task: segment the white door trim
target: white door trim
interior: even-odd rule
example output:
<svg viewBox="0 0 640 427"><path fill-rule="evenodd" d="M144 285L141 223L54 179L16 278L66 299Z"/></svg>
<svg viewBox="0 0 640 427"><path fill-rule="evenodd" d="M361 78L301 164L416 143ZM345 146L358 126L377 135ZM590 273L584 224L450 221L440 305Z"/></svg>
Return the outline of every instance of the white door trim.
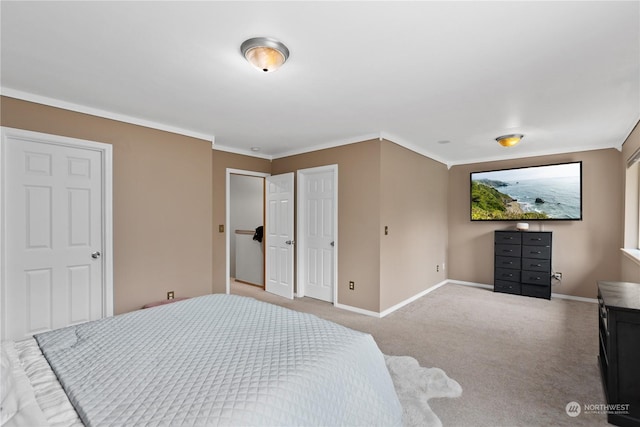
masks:
<svg viewBox="0 0 640 427"><path fill-rule="evenodd" d="M103 143L12 128L6 127L1 127L0 166L0 249L0 282L1 300L3 306L8 303L5 298L6 286L6 229L7 225L5 221L6 217L5 163L6 159L5 150L5 139L9 137L13 139L22 139L41 143L93 150L101 153L102 164L103 202L104 209L102 213L103 265L103 298L102 305L103 317L114 316L113 269L113 217L112 212L113 208L112 193L113 189L112 174L112 145Z"/></svg>
<svg viewBox="0 0 640 427"><path fill-rule="evenodd" d="M297 288L297 296L301 297L305 296L305 282L304 278L306 273L306 257L303 252L306 245L304 227L306 227L306 185L305 187L306 174L331 171L334 175L333 214L335 239L334 239L333 262L334 267L333 272L333 304L338 305L338 250L339 248L338 237L338 164L324 166L297 170L297 217L296 238L298 242L296 246L297 270L296 278Z"/></svg>
<svg viewBox="0 0 640 427"><path fill-rule="evenodd" d="M227 229L230 222L230 179L232 174L260 177L264 178L269 176L272 174L238 169L227 168L225 178L225 243L226 247L225 251L226 255L226 271L225 269L226 294L230 294L230 246L231 230Z"/></svg>

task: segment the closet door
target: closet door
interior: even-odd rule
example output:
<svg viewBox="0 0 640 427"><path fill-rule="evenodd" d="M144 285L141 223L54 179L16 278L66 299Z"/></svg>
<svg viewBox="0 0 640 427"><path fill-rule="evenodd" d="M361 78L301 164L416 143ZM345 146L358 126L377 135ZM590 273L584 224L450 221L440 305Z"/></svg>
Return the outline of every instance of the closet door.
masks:
<svg viewBox="0 0 640 427"><path fill-rule="evenodd" d="M104 151L90 147L70 145L68 140L61 144L59 137L29 133L7 131L3 130L4 250L3 305L3 339L18 340L40 332L97 319L109 314L105 302L106 291L104 258L105 217L105 172Z"/></svg>
<svg viewBox="0 0 640 427"><path fill-rule="evenodd" d="M273 293L293 300L294 288L293 272L294 268L294 223L293 219L294 213L294 173L286 173L286 174L270 176L265 178L266 184L266 213L264 234L265 238L266 255L265 290Z"/></svg>
<svg viewBox="0 0 640 427"><path fill-rule="evenodd" d="M337 193L335 184L337 171L337 165L299 170L298 175L298 245L298 296L302 290L305 296L314 298L329 302L334 302L336 274L335 267L337 263L336 251L337 219Z"/></svg>

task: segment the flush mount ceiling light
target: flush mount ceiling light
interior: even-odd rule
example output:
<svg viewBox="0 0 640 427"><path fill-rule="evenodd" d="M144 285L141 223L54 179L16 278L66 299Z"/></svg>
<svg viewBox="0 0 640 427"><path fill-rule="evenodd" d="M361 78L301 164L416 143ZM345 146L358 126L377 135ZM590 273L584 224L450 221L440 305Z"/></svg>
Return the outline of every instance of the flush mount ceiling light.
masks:
<svg viewBox="0 0 640 427"><path fill-rule="evenodd" d="M511 135L506 135L495 138L497 142L504 147L510 147L514 146L520 142L524 135L520 134L509 134Z"/></svg>
<svg viewBox="0 0 640 427"><path fill-rule="evenodd" d="M242 55L256 68L264 72L271 72L276 70L285 63L289 56L289 50L284 44L275 39L264 37L258 37L249 39L242 43L241 48Z"/></svg>

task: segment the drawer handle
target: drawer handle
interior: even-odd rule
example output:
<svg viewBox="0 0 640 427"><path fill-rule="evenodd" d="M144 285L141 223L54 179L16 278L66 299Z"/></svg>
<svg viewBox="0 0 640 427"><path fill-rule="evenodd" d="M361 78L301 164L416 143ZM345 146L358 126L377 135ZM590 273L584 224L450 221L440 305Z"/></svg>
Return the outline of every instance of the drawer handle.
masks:
<svg viewBox="0 0 640 427"><path fill-rule="evenodd" d="M542 265L540 264L530 264L530 267L542 267Z"/></svg>
<svg viewBox="0 0 640 427"><path fill-rule="evenodd" d="M530 251L531 254L540 254L543 252L539 251Z"/></svg>
<svg viewBox="0 0 640 427"><path fill-rule="evenodd" d="M514 251L510 249L503 249L503 252L510 253Z"/></svg>
<svg viewBox="0 0 640 427"><path fill-rule="evenodd" d="M530 280L535 280L539 281L543 279L540 277L529 277Z"/></svg>

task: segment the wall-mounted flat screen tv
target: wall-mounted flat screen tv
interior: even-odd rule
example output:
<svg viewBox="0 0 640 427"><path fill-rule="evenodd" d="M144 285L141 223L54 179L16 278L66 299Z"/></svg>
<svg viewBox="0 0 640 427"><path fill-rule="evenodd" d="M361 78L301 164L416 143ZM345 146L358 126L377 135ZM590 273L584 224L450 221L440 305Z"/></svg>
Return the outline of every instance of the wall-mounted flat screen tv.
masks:
<svg viewBox="0 0 640 427"><path fill-rule="evenodd" d="M478 172L470 173L471 187L471 221L503 221L582 220L582 162L567 163Z"/></svg>

